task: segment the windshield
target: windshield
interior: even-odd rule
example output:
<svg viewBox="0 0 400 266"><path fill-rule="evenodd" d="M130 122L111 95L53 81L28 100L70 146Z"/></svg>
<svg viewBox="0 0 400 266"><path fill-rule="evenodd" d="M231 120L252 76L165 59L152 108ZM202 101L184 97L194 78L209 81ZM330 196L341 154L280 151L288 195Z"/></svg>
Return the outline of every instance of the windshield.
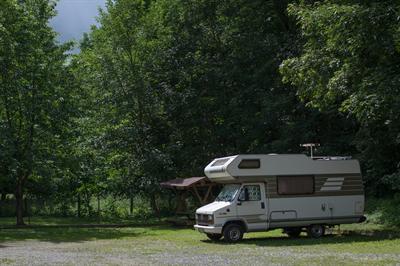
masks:
<svg viewBox="0 0 400 266"><path fill-rule="evenodd" d="M215 200L216 201L229 201L229 202L233 200L240 187L240 185L238 184L228 184L230 185L225 185Z"/></svg>

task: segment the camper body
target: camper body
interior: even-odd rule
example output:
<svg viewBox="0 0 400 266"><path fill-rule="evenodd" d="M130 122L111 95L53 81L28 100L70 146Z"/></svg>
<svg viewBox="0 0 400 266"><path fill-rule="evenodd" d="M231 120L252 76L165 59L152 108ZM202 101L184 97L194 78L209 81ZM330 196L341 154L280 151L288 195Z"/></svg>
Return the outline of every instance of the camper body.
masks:
<svg viewBox="0 0 400 266"><path fill-rule="evenodd" d="M196 210L196 222L195 229L206 234L210 238L214 240L219 239L223 236L226 241L239 241L245 232L264 231L281 227L290 236L297 236L305 229L311 237L321 237L324 233L325 227L349 223L355 223L364 221L364 192L359 162L345 157L333 157L311 158L301 154L285 155L239 155L215 159L205 168L205 174L210 180L224 185L219 195L215 201Z"/></svg>

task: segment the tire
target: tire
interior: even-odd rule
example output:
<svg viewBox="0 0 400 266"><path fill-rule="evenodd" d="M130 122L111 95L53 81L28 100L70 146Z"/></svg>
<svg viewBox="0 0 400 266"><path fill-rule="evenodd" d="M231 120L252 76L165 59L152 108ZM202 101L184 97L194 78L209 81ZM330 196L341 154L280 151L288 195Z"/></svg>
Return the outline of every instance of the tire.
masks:
<svg viewBox="0 0 400 266"><path fill-rule="evenodd" d="M312 225L308 227L307 231L307 235L310 237L314 238L318 238L322 237L325 233L325 227L322 225Z"/></svg>
<svg viewBox="0 0 400 266"><path fill-rule="evenodd" d="M291 238L298 238L300 235L302 231L301 228L287 228L283 231Z"/></svg>
<svg viewBox="0 0 400 266"><path fill-rule="evenodd" d="M222 238L222 234L206 234L209 239L213 241L216 241L221 239Z"/></svg>
<svg viewBox="0 0 400 266"><path fill-rule="evenodd" d="M244 232L243 227L237 224L228 224L224 229L223 231L224 239L227 243L228 242L232 243L240 241L243 237Z"/></svg>

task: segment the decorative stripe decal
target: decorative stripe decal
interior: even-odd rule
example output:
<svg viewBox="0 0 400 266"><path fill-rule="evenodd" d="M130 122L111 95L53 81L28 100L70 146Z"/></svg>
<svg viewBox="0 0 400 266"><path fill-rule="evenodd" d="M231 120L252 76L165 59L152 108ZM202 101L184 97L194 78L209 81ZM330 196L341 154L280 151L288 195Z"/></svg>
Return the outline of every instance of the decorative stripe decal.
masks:
<svg viewBox="0 0 400 266"><path fill-rule="evenodd" d="M320 191L339 191L343 188L342 187L344 181L344 177L328 177L325 182L320 189Z"/></svg>
<svg viewBox="0 0 400 266"><path fill-rule="evenodd" d="M321 187L320 191L339 191L341 190L341 186L324 186L326 187Z"/></svg>
<svg viewBox="0 0 400 266"><path fill-rule="evenodd" d="M342 186L343 182L326 182L325 181L324 186Z"/></svg>
<svg viewBox="0 0 400 266"><path fill-rule="evenodd" d="M331 177L327 179L327 182L338 181L344 182L342 181L344 181L344 177L338 178L331 178Z"/></svg>

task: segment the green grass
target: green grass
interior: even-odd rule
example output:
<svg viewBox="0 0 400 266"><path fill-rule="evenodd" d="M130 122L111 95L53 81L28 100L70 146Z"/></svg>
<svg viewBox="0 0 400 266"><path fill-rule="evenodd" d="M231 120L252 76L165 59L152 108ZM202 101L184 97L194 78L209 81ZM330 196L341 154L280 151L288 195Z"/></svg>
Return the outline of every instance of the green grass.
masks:
<svg viewBox="0 0 400 266"><path fill-rule="evenodd" d="M366 223L341 226L340 231L336 229L329 235L320 239L310 239L303 235L297 239L290 239L279 230L267 232L246 234L244 240L237 244L228 244L222 241L216 242L209 241L206 236L188 228L180 228L168 226L148 226L160 220L142 221L127 219L110 219L106 220L73 218L35 217L30 220L30 224L42 226L50 225L51 227L26 228L22 229L13 228L0 230L0 265L7 265L29 264L31 254L27 252L23 257L14 255L11 251L5 252L9 246L15 246L23 248L30 247L44 253L41 263L48 263L48 259L52 257L53 253L56 258L60 256L58 252L62 254L71 254L78 260L74 263L89 264L93 263L106 264L141 264L145 263L160 264L196 264L204 259L206 264L275 264L318 265L322 264L331 265L338 264L343 265L364 264L377 265L400 264L400 230L373 223ZM58 225L100 224L115 223L127 224L132 223L146 225L145 227L109 228L94 227L90 228L68 227L53 227ZM0 218L0 225L12 225L16 222L11 218ZM123 261L109 262L110 258L119 258L124 257ZM82 262L81 255L84 255L86 262ZM35 259L41 259L41 255L35 255ZM52 263L65 263L57 261Z"/></svg>
<svg viewBox="0 0 400 266"><path fill-rule="evenodd" d="M153 225L163 223L165 219L151 218L147 219L129 218L101 218L93 217L89 218L85 217L80 218L76 217L60 217L38 216L33 217L25 217L24 220L26 225L33 226L45 226L80 225L101 224L105 225L110 224L138 224L136 225L144 224ZM16 222L15 217L0 217L0 228L14 226Z"/></svg>
<svg viewBox="0 0 400 266"><path fill-rule="evenodd" d="M91 260L86 263L113 264L140 264L145 262L149 264L199 264L203 261L205 265L212 264L250 264L321 265L352 265L357 264L384 265L400 263L400 234L397 230L372 224L342 226L341 229L346 235L335 234L326 236L320 239L311 239L303 235L297 239L291 239L284 235L278 230L267 232L246 234L244 240L237 244L228 244L222 241L216 242L209 241L206 236L188 228L177 228L166 226L160 226L125 228L36 228L0 230L0 264L22 264L29 259L29 253L24 257L16 257L6 252L1 255L1 250L7 251L7 246L30 247L52 254L52 247L63 254L71 254L78 259L77 263L85 264L78 255L85 254L84 259ZM50 256L44 256L44 264Z"/></svg>
<svg viewBox="0 0 400 266"><path fill-rule="evenodd" d="M16 262L14 261L16 260L9 259L0 259L0 265L10 265Z"/></svg>

